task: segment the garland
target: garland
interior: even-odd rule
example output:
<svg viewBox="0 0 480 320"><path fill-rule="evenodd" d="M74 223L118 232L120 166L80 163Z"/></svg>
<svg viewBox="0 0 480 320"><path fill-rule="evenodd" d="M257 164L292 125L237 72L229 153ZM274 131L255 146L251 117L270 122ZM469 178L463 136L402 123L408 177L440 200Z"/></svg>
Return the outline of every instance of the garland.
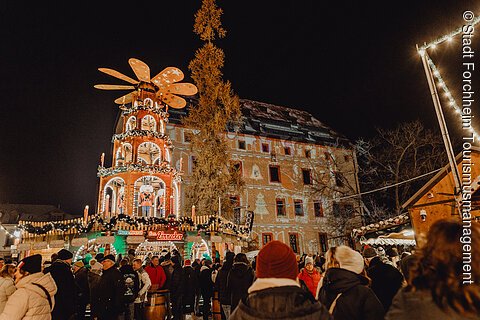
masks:
<svg viewBox="0 0 480 320"><path fill-rule="evenodd" d="M170 166L168 163L164 162L160 166L156 165L155 166L151 165L146 166L137 164L129 164L122 166L118 166L111 168L106 168L99 165L97 175L99 177L106 177L126 172L133 172L131 171L154 174L152 173L168 174L173 173L174 177L179 173L175 168Z"/></svg>
<svg viewBox="0 0 480 320"><path fill-rule="evenodd" d="M128 115L139 110L149 111L158 114L168 122L169 114L167 111L162 111L163 107L159 108L152 107L146 106L143 105L143 102L137 100L137 104L133 103L132 102L131 107L120 108L122 111L122 115Z"/></svg>
<svg viewBox="0 0 480 320"><path fill-rule="evenodd" d="M120 221L137 227L141 225L153 226L154 225L161 225L170 228L177 228L183 225L194 226L197 231L206 231L208 234L208 230L212 224L217 223L220 229L227 229L233 231L236 235L249 236L253 223L253 211L247 211L247 224L244 226L238 226L230 222L223 221L218 217L210 217L206 223L195 225L193 221L190 217L181 217L177 220L173 214L167 218L149 217L134 217L123 214L107 219L97 216L92 217L86 225L79 222L63 223L65 222L50 222L41 227L34 227L31 223L19 224L17 228L36 235L43 235L53 230L65 232L75 228L80 233L86 233L91 231L95 224L101 226L101 231L111 231L116 225Z"/></svg>
<svg viewBox="0 0 480 320"><path fill-rule="evenodd" d="M166 135L159 132L149 130L133 129L134 130L130 130L123 133L113 135L112 140L112 144L116 140L123 140L128 137L151 137L164 140L166 145L168 148L172 148L173 146L171 139Z"/></svg>

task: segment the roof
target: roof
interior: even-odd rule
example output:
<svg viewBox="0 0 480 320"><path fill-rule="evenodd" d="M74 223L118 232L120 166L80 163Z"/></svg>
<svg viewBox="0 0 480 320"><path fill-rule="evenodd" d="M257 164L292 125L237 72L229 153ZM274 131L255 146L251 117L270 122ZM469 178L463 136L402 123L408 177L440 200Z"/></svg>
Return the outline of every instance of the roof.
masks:
<svg viewBox="0 0 480 320"><path fill-rule="evenodd" d="M406 224L410 223L410 217L408 213L401 213L403 214L383 220L358 228L352 230L352 237L355 238L363 236L367 234L373 233L402 226Z"/></svg>
<svg viewBox="0 0 480 320"><path fill-rule="evenodd" d="M450 171L450 164L447 164L421 188L401 206L402 209L406 209L415 203L424 195L435 185L447 175ZM457 165L462 161L462 151L455 158ZM480 148L472 145L471 150L475 152L480 153Z"/></svg>
<svg viewBox="0 0 480 320"><path fill-rule="evenodd" d="M345 136L335 131L320 121L307 111L281 106L245 99L240 99L240 103L243 119L243 124L239 131L244 134L274 138L309 143L327 145L348 145L350 142ZM187 107L183 109L169 109L169 122L175 124L181 124L181 118L188 115L188 109L191 105L195 105L196 101L191 99Z"/></svg>
<svg viewBox="0 0 480 320"><path fill-rule="evenodd" d="M72 219L76 217L66 213L57 207L53 205L43 205L21 204L0 204L0 219L1 223L6 224L16 224L19 220L35 222L41 222L63 220Z"/></svg>

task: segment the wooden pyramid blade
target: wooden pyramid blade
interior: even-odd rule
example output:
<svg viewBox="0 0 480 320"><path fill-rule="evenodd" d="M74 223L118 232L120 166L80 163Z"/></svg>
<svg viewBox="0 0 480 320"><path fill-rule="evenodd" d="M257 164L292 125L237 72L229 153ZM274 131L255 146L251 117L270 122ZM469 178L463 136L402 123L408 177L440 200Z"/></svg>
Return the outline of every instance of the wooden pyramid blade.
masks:
<svg viewBox="0 0 480 320"><path fill-rule="evenodd" d="M183 72L179 69L175 67L167 67L158 74L153 78L152 78L151 82L160 87L177 82L183 80L184 76Z"/></svg>
<svg viewBox="0 0 480 320"><path fill-rule="evenodd" d="M176 94L184 95L188 96L195 95L198 91L196 86L190 83L175 83L165 87L165 92Z"/></svg>
<svg viewBox="0 0 480 320"><path fill-rule="evenodd" d="M95 88L105 90L134 90L135 88L134 86L126 85L118 85L102 84L98 84L94 86Z"/></svg>
<svg viewBox="0 0 480 320"><path fill-rule="evenodd" d="M140 82L138 81L133 79L115 70L107 68L98 68L98 70L109 75L119 79L123 80L132 84L137 84Z"/></svg>
<svg viewBox="0 0 480 320"><path fill-rule="evenodd" d="M117 98L114 102L117 104L125 104L129 103L133 100L133 96L132 92L129 93L121 97Z"/></svg>
<svg viewBox="0 0 480 320"><path fill-rule="evenodd" d="M166 93L162 95L161 100L171 107L176 109L180 109L185 107L186 105L186 100L182 98L169 93Z"/></svg>
<svg viewBox="0 0 480 320"><path fill-rule="evenodd" d="M130 58L132 59L129 59L129 63L135 74L140 81L146 82L150 82L150 70L147 64L146 64L140 60L134 58Z"/></svg>

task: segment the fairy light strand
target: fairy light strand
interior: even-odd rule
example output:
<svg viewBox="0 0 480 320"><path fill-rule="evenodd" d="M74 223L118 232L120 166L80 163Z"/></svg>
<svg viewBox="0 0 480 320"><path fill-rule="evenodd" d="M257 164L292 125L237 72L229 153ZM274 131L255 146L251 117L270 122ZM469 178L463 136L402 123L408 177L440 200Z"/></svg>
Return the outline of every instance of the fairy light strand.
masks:
<svg viewBox="0 0 480 320"><path fill-rule="evenodd" d="M442 36L431 42L427 44L425 44L419 48L419 51L428 49L429 48L435 48L435 46L442 43L446 41L449 41L462 32L462 30L463 26L456 29L450 33ZM476 16L469 24L470 25L475 25L480 22L480 16Z"/></svg>

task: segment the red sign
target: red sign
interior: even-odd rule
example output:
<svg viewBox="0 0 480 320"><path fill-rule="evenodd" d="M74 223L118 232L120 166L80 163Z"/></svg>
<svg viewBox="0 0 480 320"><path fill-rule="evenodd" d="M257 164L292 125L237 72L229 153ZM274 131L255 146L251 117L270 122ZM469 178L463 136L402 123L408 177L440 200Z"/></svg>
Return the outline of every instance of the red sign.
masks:
<svg viewBox="0 0 480 320"><path fill-rule="evenodd" d="M147 237L159 241L182 241L183 239L183 233L175 231L171 232L157 231L148 231Z"/></svg>

